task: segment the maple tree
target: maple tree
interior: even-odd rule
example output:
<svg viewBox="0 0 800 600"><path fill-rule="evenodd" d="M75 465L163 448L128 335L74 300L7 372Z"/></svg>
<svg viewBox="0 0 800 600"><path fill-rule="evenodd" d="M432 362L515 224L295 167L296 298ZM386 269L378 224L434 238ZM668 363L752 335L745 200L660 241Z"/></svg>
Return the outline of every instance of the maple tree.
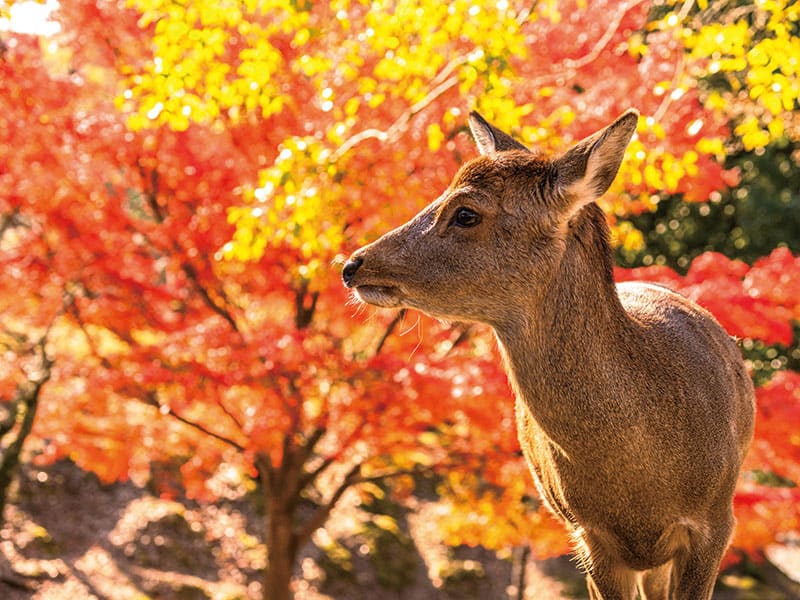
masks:
<svg viewBox="0 0 800 600"><path fill-rule="evenodd" d="M633 104L644 114L615 187L603 201L621 248L636 249L644 239L628 216L655 208L666 193L699 202L738 178L719 161L739 145L752 151L796 133L796 70L770 57L796 54L797 11L789 2L769 2L741 16L706 5L634 2L567 3L457 2L328 3L131 1L128 8L82 0L63 4L55 14L63 30L51 40L4 33L0 64L0 172L2 340L11 359L2 372L1 397L40 399L33 435L42 462L67 457L109 482L129 478L211 501L226 494L225 482L257 481L266 509L264 535L270 556L262 587L267 598L287 598L294 559L348 489L374 493L373 482L390 479L397 494L407 493L420 472L436 472L442 497L441 530L446 541L501 548L530 543L541 557L566 550L565 535L537 506L516 441L512 401L492 341L481 328L436 323L407 313L360 316L341 288L336 260L411 215L444 189L460 163L475 153L463 125L471 107L542 151L558 151ZM800 309L800 265L790 251L778 250L750 265L715 254L701 254L683 276L662 266L618 273L618 277L661 281L688 294L714 312L732 334L770 344L791 344ZM759 389L758 438L747 468L797 482L798 443L786 417L798 411L797 374L787 370ZM770 487L753 474L737 494L738 547L754 551L797 525L795 488Z"/></svg>

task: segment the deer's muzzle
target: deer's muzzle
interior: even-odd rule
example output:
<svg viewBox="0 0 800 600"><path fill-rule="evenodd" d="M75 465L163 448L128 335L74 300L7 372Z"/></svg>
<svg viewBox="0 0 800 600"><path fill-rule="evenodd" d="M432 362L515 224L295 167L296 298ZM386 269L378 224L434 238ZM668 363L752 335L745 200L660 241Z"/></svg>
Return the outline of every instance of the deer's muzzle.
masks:
<svg viewBox="0 0 800 600"><path fill-rule="evenodd" d="M363 263L363 259L359 257L349 260L345 265L342 272L342 278L345 286L349 288L353 287L353 282L356 272Z"/></svg>

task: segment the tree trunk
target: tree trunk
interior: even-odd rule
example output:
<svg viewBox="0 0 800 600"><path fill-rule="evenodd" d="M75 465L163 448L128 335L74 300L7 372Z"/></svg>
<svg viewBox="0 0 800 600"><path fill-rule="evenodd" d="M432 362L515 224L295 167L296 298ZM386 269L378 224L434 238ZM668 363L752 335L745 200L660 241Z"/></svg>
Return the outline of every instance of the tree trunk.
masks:
<svg viewBox="0 0 800 600"><path fill-rule="evenodd" d="M291 589L291 581L293 570L297 557L298 546L296 537L293 531L293 516L291 512L280 507L274 507L267 511L266 540L268 555L268 561L264 577L264 600L291 600L293 596Z"/></svg>
<svg viewBox="0 0 800 600"><path fill-rule="evenodd" d="M10 440L7 445L0 444L0 522L2 522L9 488L16 473L23 445L33 426L37 410L40 391L44 384L50 377L50 362L43 358L44 375L39 379L20 386L17 390L15 398L11 401L9 409L10 413L0 430L0 437L5 444L7 433ZM21 414L21 421L14 437L13 428L19 419Z"/></svg>
<svg viewBox="0 0 800 600"><path fill-rule="evenodd" d="M530 554L530 545L525 545L516 549L513 554L513 559L511 579L511 591L509 595L510 600L523 600L525 596L526 580L526 570Z"/></svg>

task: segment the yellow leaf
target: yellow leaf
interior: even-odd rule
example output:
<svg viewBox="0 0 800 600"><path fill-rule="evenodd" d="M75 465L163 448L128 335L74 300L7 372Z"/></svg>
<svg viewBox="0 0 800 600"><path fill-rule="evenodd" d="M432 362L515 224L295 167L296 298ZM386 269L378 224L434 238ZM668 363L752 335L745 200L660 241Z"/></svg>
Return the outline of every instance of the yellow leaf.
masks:
<svg viewBox="0 0 800 600"><path fill-rule="evenodd" d="M768 123L768 129L773 139L777 139L783 136L784 132L784 122L780 119L774 119Z"/></svg>
<svg viewBox="0 0 800 600"><path fill-rule="evenodd" d="M765 108L774 116L775 116L781 113L783 108L781 97L777 94L769 92L771 93L766 93L761 96L760 101Z"/></svg>
<svg viewBox="0 0 800 600"><path fill-rule="evenodd" d="M350 117L354 116L358 111L361 102L359 98L355 97L351 97L345 104L345 114Z"/></svg>
<svg viewBox="0 0 800 600"><path fill-rule="evenodd" d="M399 527L396 520L392 517L388 515L377 514L372 516L371 521L380 528L387 531L394 533L399 533Z"/></svg>
<svg viewBox="0 0 800 600"><path fill-rule="evenodd" d="M445 137L438 123L434 123L428 126L427 131L428 146L430 151L434 152L438 151Z"/></svg>

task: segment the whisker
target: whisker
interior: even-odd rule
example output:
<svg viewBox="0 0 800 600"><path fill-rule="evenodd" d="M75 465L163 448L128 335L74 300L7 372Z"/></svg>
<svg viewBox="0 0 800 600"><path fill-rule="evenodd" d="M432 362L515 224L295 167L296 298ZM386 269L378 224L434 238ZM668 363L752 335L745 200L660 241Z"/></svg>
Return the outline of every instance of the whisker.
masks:
<svg viewBox="0 0 800 600"><path fill-rule="evenodd" d="M331 267L335 267L342 266L347 262L347 257L342 254L338 254L331 259L329 263Z"/></svg>
<svg viewBox="0 0 800 600"><path fill-rule="evenodd" d="M421 314L417 313L417 320L413 323L407 328L401 331L398 335L402 337L403 336L404 336L414 329L420 322L420 315ZM403 321L405 321L405 316L407 316L407 312L404 316Z"/></svg>
<svg viewBox="0 0 800 600"><path fill-rule="evenodd" d="M417 320L415 324L418 334L418 338L417 343L411 352L409 356L409 360L413 357L422 344L424 336L421 317L420 313L417 313Z"/></svg>

